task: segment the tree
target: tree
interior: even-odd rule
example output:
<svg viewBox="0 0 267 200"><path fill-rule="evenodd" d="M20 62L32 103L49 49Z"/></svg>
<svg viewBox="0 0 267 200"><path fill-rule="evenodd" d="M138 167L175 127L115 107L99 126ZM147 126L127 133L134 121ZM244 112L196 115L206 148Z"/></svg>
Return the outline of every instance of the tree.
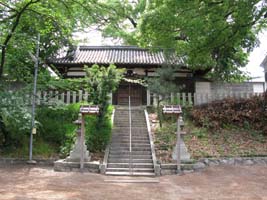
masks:
<svg viewBox="0 0 267 200"><path fill-rule="evenodd" d="M80 0L60 0L56 1L52 0L16 0L12 1L8 0L2 0L0 3L0 27L1 31L0 36L0 55L0 79L3 75L4 71L14 79L21 79L24 81L32 76L33 67L33 62L30 57L29 52L34 52L35 40L37 33L41 33L41 45L40 56L43 60L56 54L62 48L74 45L72 37L73 32L88 26L96 20L95 13L95 0L88 1Z"/></svg>
<svg viewBox="0 0 267 200"><path fill-rule="evenodd" d="M242 0L232 1L210 0L194 0L190 1L184 0L168 0L142 1L129 2L125 1L123 6L116 1L121 12L115 17L120 18L114 21L110 20L108 24L103 23L103 30L109 32L108 36L118 37L122 37L127 44L137 44L140 46L153 48L158 47L175 49L177 55L184 58L186 64L193 70L202 70L209 71L212 77L226 81L239 80L244 78L244 74L240 69L246 65L248 56L254 47L258 45L257 35L259 31L266 26L267 8L265 0L254 0L246 1ZM126 16L130 16L130 21ZM111 18L107 14L107 18Z"/></svg>
<svg viewBox="0 0 267 200"><path fill-rule="evenodd" d="M86 76L85 77L85 82L87 83L87 87L85 87L85 90L87 90L89 95L90 102L96 105L100 105L100 119L104 117L107 109L108 104L109 96L110 93L115 91L119 84L123 76L124 70L125 69L117 69L115 65L111 65L108 67L103 67L105 66L99 67L98 65L94 65L91 67L85 67Z"/></svg>
<svg viewBox="0 0 267 200"><path fill-rule="evenodd" d="M99 9L97 9L98 17L96 25L98 30L102 32L105 37L113 37L111 38L122 40L124 44L131 45L138 45L138 25L141 15L145 10L147 0L130 1L128 0L103 0L99 5Z"/></svg>
<svg viewBox="0 0 267 200"><path fill-rule="evenodd" d="M151 2L140 26L144 45L154 45L164 46L170 48L175 48L178 54L187 58L187 63L194 69L205 69L209 68L212 73L216 78L229 81L233 78L235 79L241 76L240 67L245 66L249 52L257 45L257 41L256 36L258 32L266 22L266 6L265 2L258 0L245 1L241 0L237 1L205 1L195 0L190 2L182 0L178 2L173 0Z"/></svg>
<svg viewBox="0 0 267 200"><path fill-rule="evenodd" d="M149 78L147 80L148 89L153 93L158 95L156 96L157 102L157 107L156 105L157 110L157 114L159 118L160 126L161 128L162 126L162 114L161 105L160 107L161 102L166 100L170 99L170 94L173 93L178 92L180 88L174 83L175 79L174 72L175 72L174 68L169 66L164 66L166 67L159 68L157 71L158 76L157 77Z"/></svg>

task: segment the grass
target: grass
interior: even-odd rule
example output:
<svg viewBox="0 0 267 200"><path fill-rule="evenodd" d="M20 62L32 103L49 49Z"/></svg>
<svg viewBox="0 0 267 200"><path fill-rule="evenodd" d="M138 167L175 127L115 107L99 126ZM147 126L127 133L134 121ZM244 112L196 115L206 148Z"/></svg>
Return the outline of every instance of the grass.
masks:
<svg viewBox="0 0 267 200"><path fill-rule="evenodd" d="M195 127L189 122L188 133L185 137L184 140L192 157L196 159L204 156L209 157L224 157L247 156L254 156L267 155L267 137L262 135L261 133L253 130L245 129L241 127L226 127L223 129L214 131L203 128L199 128Z"/></svg>
<svg viewBox="0 0 267 200"><path fill-rule="evenodd" d="M40 140L35 141L34 139L33 144L33 157L36 159L41 159L58 158L57 147L44 141L39 139ZM1 153L0 151L0 155L1 157L18 158L27 159L29 156L29 144L28 146L26 142L25 145L18 147L11 147L3 149Z"/></svg>
<svg viewBox="0 0 267 200"><path fill-rule="evenodd" d="M246 128L240 127L235 127L229 125L220 130L210 130L204 127L196 127L191 121L187 120L185 123L185 130L187 133L184 137L184 141L187 147L192 159L196 159L210 157L218 158L219 157L226 157L249 156L267 156L267 136L263 135L258 131L252 130L247 127ZM163 127L159 128L158 124L154 124L152 130L154 134L156 155L158 159L163 163L168 163L173 162L172 157L173 148L175 147L176 143L176 138L175 129L176 125L174 120L166 119L168 120L164 120ZM154 119L156 114L153 114Z"/></svg>

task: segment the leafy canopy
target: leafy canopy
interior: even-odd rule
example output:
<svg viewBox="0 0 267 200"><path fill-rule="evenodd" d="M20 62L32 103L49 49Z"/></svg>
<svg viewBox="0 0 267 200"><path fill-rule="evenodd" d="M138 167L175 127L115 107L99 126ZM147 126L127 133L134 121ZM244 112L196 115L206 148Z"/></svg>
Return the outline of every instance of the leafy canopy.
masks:
<svg viewBox="0 0 267 200"><path fill-rule="evenodd" d="M252 0L248 1L240 0L233 1L209 0L169 0L141 1L111 1L107 0L103 2L112 2L111 6L117 14L115 19L102 24L102 29L108 36L119 37L123 38L125 43L135 45L152 48L156 47L171 48L175 49L178 56L185 58L186 63L192 70L202 70L209 71L213 78L229 81L236 80L243 80L244 74L241 70L247 63L249 54L258 43L257 36L258 32L266 26L267 7L265 0ZM108 19L112 17L107 14Z"/></svg>
<svg viewBox="0 0 267 200"><path fill-rule="evenodd" d="M96 20L95 11L97 1L93 0L88 1L82 0L11 0L1 0L0 5L0 78L2 77L3 73L8 74L10 78L18 80L27 81L32 78L33 70L33 61L29 55L29 51L34 54L37 34L39 32L41 36L40 47L40 57L42 62L47 58L56 54L58 50L68 46L72 46L74 42L72 38L73 33L86 27ZM45 70L41 69L41 73Z"/></svg>

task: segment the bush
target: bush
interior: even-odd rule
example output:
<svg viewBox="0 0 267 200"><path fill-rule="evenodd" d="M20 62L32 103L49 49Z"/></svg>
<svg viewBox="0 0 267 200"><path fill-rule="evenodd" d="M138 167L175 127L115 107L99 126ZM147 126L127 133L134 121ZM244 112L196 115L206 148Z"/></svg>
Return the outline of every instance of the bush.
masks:
<svg viewBox="0 0 267 200"><path fill-rule="evenodd" d="M96 152L100 151L104 151L110 139L112 127L111 122L111 118L113 107L109 106L105 115L103 118L99 118L96 116L87 116L86 119L86 141L89 151Z"/></svg>
<svg viewBox="0 0 267 200"><path fill-rule="evenodd" d="M53 107L45 106L37 108L36 112L37 130L37 135L34 135L33 147L33 155L40 155L46 157L59 153L63 158L69 153L72 148L76 138L76 130L77 126L72 123L78 118L79 109L81 104L77 103L66 106L61 106ZM0 132L5 130L9 138L9 143L4 148L5 155L18 156L27 156L28 152L30 127L30 120L31 118L29 112L21 112L25 110L19 110L18 114L10 111L4 115L2 113L3 118L0 122L1 127ZM86 116L86 142L90 151L94 152L103 151L109 141L112 127L111 124L111 120L112 106L109 106L105 116L100 118L97 116ZM2 123L6 126L3 128ZM0 139L2 137L0 133Z"/></svg>
<svg viewBox="0 0 267 200"><path fill-rule="evenodd" d="M0 110L0 138L2 138L0 142L0 145L7 146L14 146L18 147L23 145L26 138L28 138L30 132L31 116L30 112L27 108L18 106L13 106L15 107L7 107L3 108L3 106Z"/></svg>
<svg viewBox="0 0 267 200"><path fill-rule="evenodd" d="M239 100L231 98L219 101L216 101L212 103L194 108L191 112L191 116L193 120L197 125L208 128L213 129L217 129L233 125L236 126L252 129L262 131L262 133L267 134L267 120L266 103L263 96L255 96L249 99L239 99Z"/></svg>
<svg viewBox="0 0 267 200"><path fill-rule="evenodd" d="M78 118L79 108L81 104L77 103L66 106L53 108L49 107L45 107L38 109L37 118L40 124L40 128L39 129L40 133L40 137L47 142L55 145L59 147L58 150L61 154L61 156L66 156L70 151L75 141L76 135L75 131L76 131L77 126L72 123ZM86 144L88 145L89 151L95 152L104 150L106 146L109 141L111 133L111 125L110 120L112 109L112 107L110 106L106 115L103 119L96 116L86 116Z"/></svg>
<svg viewBox="0 0 267 200"><path fill-rule="evenodd" d="M42 107L37 109L37 112L36 119L39 123L38 131L40 134L41 138L48 142L53 143L60 145L61 143L65 141L67 135L72 135L72 134L76 128L76 127L72 122L77 119L79 110L80 104L72 104L67 106L53 107Z"/></svg>

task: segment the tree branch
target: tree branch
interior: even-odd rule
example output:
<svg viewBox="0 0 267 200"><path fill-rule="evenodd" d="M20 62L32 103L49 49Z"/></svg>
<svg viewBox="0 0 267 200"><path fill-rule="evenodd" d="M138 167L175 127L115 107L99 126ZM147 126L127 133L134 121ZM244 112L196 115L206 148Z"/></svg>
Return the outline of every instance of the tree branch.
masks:
<svg viewBox="0 0 267 200"><path fill-rule="evenodd" d="M25 12L27 8L31 5L39 2L41 0L36 0L34 1L32 0L26 4L22 7L20 11L18 11L16 18L14 22L10 31L6 37L3 43L1 48L2 50L1 55L0 72L0 78L2 77L4 68L5 60L6 51L8 44L14 33L17 27L18 26L23 13Z"/></svg>

